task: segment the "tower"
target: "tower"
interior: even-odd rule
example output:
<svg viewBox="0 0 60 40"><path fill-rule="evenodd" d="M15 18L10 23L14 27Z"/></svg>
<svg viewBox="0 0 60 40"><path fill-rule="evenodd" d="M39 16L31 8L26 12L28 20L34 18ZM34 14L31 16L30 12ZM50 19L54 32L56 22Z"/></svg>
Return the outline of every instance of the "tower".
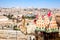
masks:
<svg viewBox="0 0 60 40"><path fill-rule="evenodd" d="M38 27L40 31L45 31L45 27L44 22L41 16L42 15L40 15L37 20L36 23L37 28Z"/></svg>
<svg viewBox="0 0 60 40"><path fill-rule="evenodd" d="M48 27L49 32L57 32L58 31L58 27L55 19L55 15L53 13L52 15L52 20L50 21L49 28Z"/></svg>

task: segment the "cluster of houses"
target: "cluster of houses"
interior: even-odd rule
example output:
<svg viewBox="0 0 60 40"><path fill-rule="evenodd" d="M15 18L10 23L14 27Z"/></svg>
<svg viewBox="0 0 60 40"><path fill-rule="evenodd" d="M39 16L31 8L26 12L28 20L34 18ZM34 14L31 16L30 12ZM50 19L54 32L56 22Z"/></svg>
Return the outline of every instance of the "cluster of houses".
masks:
<svg viewBox="0 0 60 40"><path fill-rule="evenodd" d="M15 33L17 32L14 30L17 30L19 33L18 37L19 36L21 31L22 33L26 34L35 33L35 30L39 31L52 32L57 32L58 30L58 26L60 26L60 25L57 24L60 24L59 20L60 22L60 16L59 12L60 14L60 9L54 9L40 8L0 8L0 30L12 30L16 32ZM25 36L26 36L27 35L25 35ZM29 35L28 34L28 36L29 36Z"/></svg>
<svg viewBox="0 0 60 40"><path fill-rule="evenodd" d="M27 24L29 22L34 24L33 22L35 19L33 19L31 20L31 18L30 17L32 17L32 16L35 18L36 15L38 14L39 15L39 18L38 19L36 18L37 19L37 24L38 24L38 26L36 25L38 27L40 26L41 27L43 25L43 27L47 26L47 24L49 24L50 21L49 21L49 18L47 16L44 16L44 15L46 15L50 10L52 14L56 15L60 13L60 9L47 9L47 8L0 8L0 24L2 26L4 24L6 26L7 24L11 24L11 25L17 25L18 27L17 28L19 28L19 25L20 25L24 23L22 22L24 19L22 18L23 15L29 18L29 19L25 18L25 20L27 20L25 23ZM43 18L40 17L41 15L44 16L45 20L43 20ZM45 21L44 23L42 23L42 21ZM41 21L40 23L39 21ZM45 26L43 24L45 24ZM40 20L38 21L38 20ZM40 24L42 24L40 25ZM13 27L12 28L13 28Z"/></svg>

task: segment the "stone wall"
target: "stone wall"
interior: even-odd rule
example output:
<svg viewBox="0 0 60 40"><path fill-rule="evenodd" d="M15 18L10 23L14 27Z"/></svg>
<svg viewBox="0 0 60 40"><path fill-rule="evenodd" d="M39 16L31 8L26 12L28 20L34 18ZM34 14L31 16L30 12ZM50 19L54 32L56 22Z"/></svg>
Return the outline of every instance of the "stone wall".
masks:
<svg viewBox="0 0 60 40"><path fill-rule="evenodd" d="M27 35L25 35L19 31L9 30L0 30L0 40L27 40Z"/></svg>

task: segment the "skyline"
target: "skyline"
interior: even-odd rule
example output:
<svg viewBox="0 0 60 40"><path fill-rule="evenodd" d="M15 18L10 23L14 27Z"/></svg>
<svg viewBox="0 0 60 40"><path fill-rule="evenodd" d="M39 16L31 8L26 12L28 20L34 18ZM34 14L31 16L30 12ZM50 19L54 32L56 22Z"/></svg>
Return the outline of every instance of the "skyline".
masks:
<svg viewBox="0 0 60 40"><path fill-rule="evenodd" d="M7 8L16 7L20 7L24 8L29 7L42 8L60 8L60 0L0 0L0 7Z"/></svg>

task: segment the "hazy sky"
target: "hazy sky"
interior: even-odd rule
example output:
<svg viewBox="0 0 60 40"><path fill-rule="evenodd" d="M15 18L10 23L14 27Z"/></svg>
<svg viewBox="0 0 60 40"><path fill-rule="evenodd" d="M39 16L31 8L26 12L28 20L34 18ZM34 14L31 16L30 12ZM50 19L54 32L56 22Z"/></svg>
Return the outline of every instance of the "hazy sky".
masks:
<svg viewBox="0 0 60 40"><path fill-rule="evenodd" d="M33 5L33 7L46 8L60 8L60 0L0 0L0 7L32 7Z"/></svg>

